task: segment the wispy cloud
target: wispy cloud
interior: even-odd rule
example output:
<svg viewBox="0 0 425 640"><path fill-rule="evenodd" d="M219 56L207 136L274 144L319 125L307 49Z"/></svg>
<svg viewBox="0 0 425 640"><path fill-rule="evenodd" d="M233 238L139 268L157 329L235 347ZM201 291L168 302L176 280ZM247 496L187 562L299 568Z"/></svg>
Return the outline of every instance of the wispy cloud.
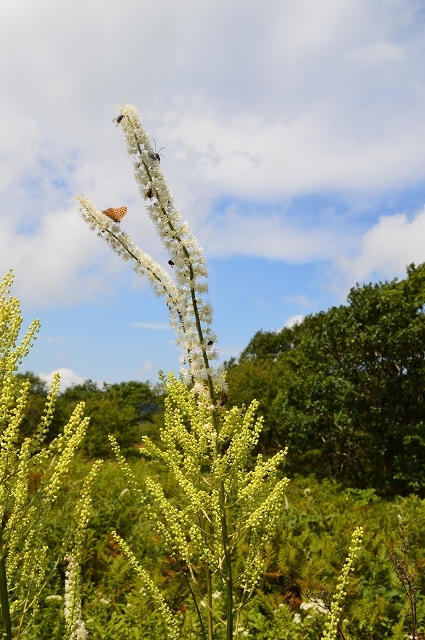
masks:
<svg viewBox="0 0 425 640"><path fill-rule="evenodd" d="M143 378L147 376L151 376L154 371L154 365L152 361L147 361L143 363L143 364L136 372L138 377Z"/></svg>
<svg viewBox="0 0 425 640"><path fill-rule="evenodd" d="M135 328L150 330L171 330L171 328L170 324L164 323L156 323L136 322L132 322L128 325Z"/></svg>
<svg viewBox="0 0 425 640"><path fill-rule="evenodd" d="M314 306L314 304L306 295L302 294L300 295L296 295L284 298L284 301L288 303L293 303L298 305L306 309L310 308Z"/></svg>

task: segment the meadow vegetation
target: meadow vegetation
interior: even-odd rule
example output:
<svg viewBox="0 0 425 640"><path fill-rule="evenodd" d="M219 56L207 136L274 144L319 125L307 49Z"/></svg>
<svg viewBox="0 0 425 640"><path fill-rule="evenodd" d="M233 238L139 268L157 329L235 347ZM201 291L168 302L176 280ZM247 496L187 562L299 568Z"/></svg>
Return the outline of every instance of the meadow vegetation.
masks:
<svg viewBox="0 0 425 640"><path fill-rule="evenodd" d="M279 517L277 532L268 546L259 590L244 611L238 635L268 640L282 639L319 640L324 630L326 601L331 597L355 527L360 523L364 529L364 541L342 610L341 627L345 638L360 640L405 639L410 631L410 608L389 556L391 552L401 555L397 548L407 537L410 541L408 560L416 581L418 633L424 633L425 608L424 593L425 504L417 495L382 499L372 490L345 489L331 480L318 480L315 476L296 477L288 484L286 504ZM111 460L100 471L94 488L92 517L85 534L82 568L82 586L83 617L91 638L154 639L165 637L163 622L149 599L140 592L142 585L111 533L113 528L131 544L133 550L150 571L157 586L161 589L175 616L184 638L198 638L199 634L188 588L172 557L140 508L135 508L131 493L115 462ZM63 561L47 587L36 623L28 638L64 638L63 589L65 565ZM50 550L59 549L68 513L75 501L90 463L80 458L71 468L52 519L47 540ZM177 490L172 475L164 471L163 466L142 457L129 462L140 483L148 476L160 482L171 501ZM224 593L217 590L215 596L224 608Z"/></svg>

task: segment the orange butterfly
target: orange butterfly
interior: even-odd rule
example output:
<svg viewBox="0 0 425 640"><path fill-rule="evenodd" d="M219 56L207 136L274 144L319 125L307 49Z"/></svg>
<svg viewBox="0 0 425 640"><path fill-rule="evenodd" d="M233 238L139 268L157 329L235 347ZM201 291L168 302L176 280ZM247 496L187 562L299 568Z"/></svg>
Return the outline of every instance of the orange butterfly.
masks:
<svg viewBox="0 0 425 640"><path fill-rule="evenodd" d="M127 212L127 207L123 206L124 207L116 208L109 208L101 212L104 214L116 222L120 222Z"/></svg>

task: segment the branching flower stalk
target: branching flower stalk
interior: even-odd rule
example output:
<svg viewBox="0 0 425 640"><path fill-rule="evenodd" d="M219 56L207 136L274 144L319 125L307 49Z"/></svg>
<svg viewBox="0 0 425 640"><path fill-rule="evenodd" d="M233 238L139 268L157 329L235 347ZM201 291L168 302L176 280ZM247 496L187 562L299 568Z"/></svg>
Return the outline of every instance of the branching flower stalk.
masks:
<svg viewBox="0 0 425 640"><path fill-rule="evenodd" d="M39 599L53 569L62 558L68 543L66 535L63 544L63 551L58 558L51 560L45 540L45 533L51 511L75 453L86 431L88 419L83 416L84 402L77 406L63 432L47 446L45 440L52 419L60 381L58 375L54 376L43 415L33 436L20 442L19 428L25 411L30 382L16 376L18 366L26 355L35 338L39 328L39 321L34 321L19 344L18 339L22 321L19 300L9 296L13 278L11 270L0 283L0 507L1 511L0 532L0 596L2 637L6 639L21 638L30 625L37 611ZM34 494L30 494L28 488L28 478L34 471L42 475L39 488ZM67 535L72 534L72 524Z"/></svg>
<svg viewBox="0 0 425 640"><path fill-rule="evenodd" d="M354 563L361 547L361 543L363 536L363 527L357 527L353 532L347 558L343 566L332 601L328 615L328 619L325 625L325 631L321 640L336 640L339 627L339 622L341 615L342 607L341 605L347 594L346 592L350 572L354 569Z"/></svg>
<svg viewBox="0 0 425 640"><path fill-rule="evenodd" d="M92 503L91 493L92 487L102 463L100 459L93 464L91 471L85 479L80 497L75 508L74 520L76 524L74 530L71 551L64 557L68 564L65 579L65 609L66 631L66 640L85 640L88 635L82 616L81 601L81 565L82 561L84 537L89 520Z"/></svg>
<svg viewBox="0 0 425 640"><path fill-rule="evenodd" d="M288 480L280 477L279 468L285 456L283 451L267 461L260 456L253 463L252 455L262 428L262 420L255 417L258 404L254 401L248 409L226 408L226 377L222 367L212 368L211 363L218 358L217 339L212 329L212 307L203 297L208 291L208 273L202 249L175 204L162 172L160 156L143 127L136 108L127 104L120 108L117 121L123 134L138 185L149 215L168 254L173 277L164 268L138 247L122 228L82 195L78 198L82 217L119 256L130 262L137 273L148 278L156 294L164 299L182 352L181 381L170 375L164 381L168 394L166 401L165 426L161 431L162 446L158 447L148 439L144 439L143 453L163 462L174 476L180 489L177 506L169 501L160 485L149 478L144 486L139 486L113 437L111 441L123 472L138 502L154 528L162 537L170 554L185 580L198 617L200 638L212 640L225 629L226 640L231 640L238 631L242 608L257 586L263 572L263 556L277 525ZM161 612L169 639L177 632L165 604L151 587L147 575L123 540L122 547Z"/></svg>

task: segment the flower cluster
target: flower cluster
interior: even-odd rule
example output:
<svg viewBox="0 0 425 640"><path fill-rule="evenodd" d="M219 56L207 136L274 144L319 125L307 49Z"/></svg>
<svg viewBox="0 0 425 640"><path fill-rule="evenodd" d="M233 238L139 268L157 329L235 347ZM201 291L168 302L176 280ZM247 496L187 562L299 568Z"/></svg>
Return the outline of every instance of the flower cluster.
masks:
<svg viewBox="0 0 425 640"><path fill-rule="evenodd" d="M97 228L99 233L122 258L132 260L136 271L148 277L157 294L165 297L172 325L177 335L177 341L183 351L181 362L190 368L182 368L182 374L187 381L195 383L197 391L214 399L214 388L226 389L225 376L222 368L212 369L209 363L219 357L215 345L217 339L211 328L212 316L212 306L202 296L208 292L208 272L203 252L189 225L175 205L161 169L160 156L143 127L138 113L134 106L126 104L119 109L120 115L117 120L124 135L128 153L133 161L134 174L142 196L147 204L147 211L170 258L168 262L174 273L174 279L157 263L149 256L136 247L129 236L84 197L78 198L83 217L93 229Z"/></svg>
<svg viewBox="0 0 425 640"><path fill-rule="evenodd" d="M123 550L127 557L129 562L141 580L142 584L142 593L148 595L153 601L158 608L165 623L167 631L167 637L171 640L176 640L179 636L178 630L175 618L171 610L165 601L158 588L137 560L130 548L122 538L118 535L116 531L111 531L112 535Z"/></svg>
<svg viewBox="0 0 425 640"><path fill-rule="evenodd" d="M75 508L75 518L76 526L74 531L72 551L64 558L68 563L68 568L65 574L65 588L64 611L67 629L67 638L70 640L84 640L88 635L82 616L81 605L81 565L84 539L85 533L90 516L92 501L91 495L92 487L101 466L103 460L96 460L84 481L83 488L78 502Z"/></svg>
<svg viewBox="0 0 425 640"><path fill-rule="evenodd" d="M148 254L137 247L129 236L114 222L99 210L84 195L77 198L80 204L80 210L83 218L93 230L98 229L98 235L103 238L120 257L126 261L132 260L134 270L140 275L147 277L156 295L164 299L170 314L171 325L181 334L181 323L178 311L178 289L166 270Z"/></svg>
<svg viewBox="0 0 425 640"><path fill-rule="evenodd" d="M164 427L160 429L161 446L157 445L147 437L143 437L143 454L165 463L179 487L179 499L170 502L160 484L148 478L144 482L144 492L122 455L115 438L109 437L125 477L139 505L165 543L167 551L179 567L186 567L186 579L194 593L208 610L218 606L214 603L222 594L221 590L226 582L226 542L229 554L234 555L242 539L246 560L244 568L238 563L233 577L241 598L235 610L238 614L255 589L264 571L264 556L271 537L276 533L288 480L280 477L279 469L287 451L281 452L266 460L259 455L251 471L247 472L245 467L257 442L262 420L255 420L256 401L247 409L234 408L220 411L217 417L218 434L214 438L209 409L196 401L195 396L182 381L170 374L164 382L167 390L165 401ZM226 503L231 505L232 520L227 523L227 541L222 538L223 517L220 502L224 491ZM203 592L198 568L200 564L207 568L212 580L209 595Z"/></svg>
<svg viewBox="0 0 425 640"><path fill-rule="evenodd" d="M329 618L325 625L325 631L321 640L336 640L338 629L338 625L342 609L341 605L346 595L346 590L348 583L348 578L350 573L353 569L354 562L358 555L361 545L363 534L363 527L357 527L352 534L351 544L349 548L349 552L338 580L336 591L331 604L330 611L327 613Z"/></svg>
<svg viewBox="0 0 425 640"><path fill-rule="evenodd" d="M13 275L11 270L0 283L0 478L0 510L4 519L0 531L0 597L2 604L1 626L4 633L2 637L12 637L12 628L16 629L14 635L21 637L24 629L29 627L37 611L41 594L47 583L46 578L51 558L46 539L46 527L51 509L57 499L75 452L85 433L89 420L83 416L84 402L78 405L60 435L46 445L45 439L53 417L56 398L59 392L60 381L58 373L54 376L40 421L32 436L23 439L20 426L25 413L31 382L16 375L17 367L27 353L38 332L39 322L34 320L21 342L17 344L22 323L19 300L9 296ZM29 493L28 480L32 474L40 477L39 485L34 494ZM80 529L82 508L80 503L77 517L69 528L66 537L70 536L74 528ZM85 636L81 624L77 624L72 638L82 640ZM76 571L74 555L74 566L68 577Z"/></svg>
<svg viewBox="0 0 425 640"><path fill-rule="evenodd" d="M73 640L85 640L88 636L88 632L86 629L85 624L82 618L81 603L80 597L76 597L76 593L80 592L80 568L71 555L67 555L64 559L68 562L68 567L65 573L65 586L64 611L67 627L71 630L69 637Z"/></svg>

